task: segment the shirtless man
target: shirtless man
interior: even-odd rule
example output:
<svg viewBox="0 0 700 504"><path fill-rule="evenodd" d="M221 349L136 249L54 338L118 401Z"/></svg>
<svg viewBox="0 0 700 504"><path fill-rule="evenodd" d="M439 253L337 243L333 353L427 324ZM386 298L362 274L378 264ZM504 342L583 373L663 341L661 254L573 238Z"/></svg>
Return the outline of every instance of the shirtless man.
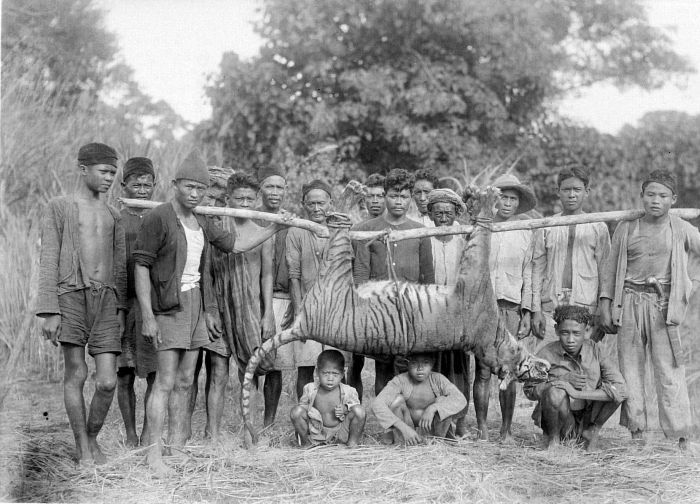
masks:
<svg viewBox="0 0 700 504"><path fill-rule="evenodd" d="M126 303L126 261L124 235L119 212L105 203L102 196L110 189L116 174L117 154L111 147L100 143L90 143L80 148L78 155L80 183L73 195L55 198L50 201L42 222L42 241L37 315L42 318L42 334L55 345L61 344L65 364L64 387L64 402L76 443L77 457L79 465L102 464L107 460L96 440L112 402L116 384L116 357L121 351L121 336L124 326ZM88 371L85 359L85 345L95 361L96 371L95 392L91 401L87 418L83 395L83 390Z"/></svg>
<svg viewBox="0 0 700 504"><path fill-rule="evenodd" d="M408 371L393 378L382 390L372 403L372 408L379 423L385 429L390 429L393 435L394 444L400 443L402 438L406 445L418 444L423 441L423 435L430 435L440 437L447 437L454 416L464 411L468 404L464 394L442 374L432 371L434 355L429 353L417 354L408 356Z"/></svg>

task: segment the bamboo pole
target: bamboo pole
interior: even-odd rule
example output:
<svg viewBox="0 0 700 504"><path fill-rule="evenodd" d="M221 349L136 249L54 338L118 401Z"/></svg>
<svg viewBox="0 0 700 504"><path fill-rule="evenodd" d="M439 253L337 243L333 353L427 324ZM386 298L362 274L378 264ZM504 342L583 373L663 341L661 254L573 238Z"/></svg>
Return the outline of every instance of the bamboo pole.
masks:
<svg viewBox="0 0 700 504"><path fill-rule="evenodd" d="M277 214L270 213L252 210L239 209L235 209L227 207L203 206L198 206L193 209L195 213L203 215L234 217L264 220L274 223L289 226L299 227L310 231L321 237L329 237L329 230L324 226L305 219L295 218L288 220ZM129 207L151 209L163 203L147 200L119 198L120 202Z"/></svg>
<svg viewBox="0 0 700 504"><path fill-rule="evenodd" d="M519 220L495 223L490 226L492 232L500 232L516 230L532 230L541 228L598 222L632 220L642 217L645 213L643 209L592 213L565 216L549 217L537 219ZM425 237L464 234L471 234L477 226L467 225L433 228L420 228L389 232L387 241L398 241ZM369 240L387 234L383 231L351 231L351 238L358 240ZM687 220L698 218L700 214L700 209L685 208L683 209L671 209L671 213Z"/></svg>
<svg viewBox="0 0 700 504"><path fill-rule="evenodd" d="M643 217L645 213L643 209L590 213L494 223L490 226L492 232L502 232L516 230L532 230L541 228L598 222L632 220ZM209 215L258 219L289 226L299 227L310 231L321 237L329 237L329 230L324 226L305 219L295 218L286 221L281 215L251 210L235 209L225 207L199 206L194 209L195 213ZM395 231L350 231L350 237L355 240L368 240L387 235L387 240L392 242L426 237L474 233L476 227L471 225L462 225L449 227L423 228ZM690 208L670 209L670 213L687 220L694 219L700 217L700 209ZM120 198L121 202L127 206L138 208L153 208L162 203L144 200Z"/></svg>

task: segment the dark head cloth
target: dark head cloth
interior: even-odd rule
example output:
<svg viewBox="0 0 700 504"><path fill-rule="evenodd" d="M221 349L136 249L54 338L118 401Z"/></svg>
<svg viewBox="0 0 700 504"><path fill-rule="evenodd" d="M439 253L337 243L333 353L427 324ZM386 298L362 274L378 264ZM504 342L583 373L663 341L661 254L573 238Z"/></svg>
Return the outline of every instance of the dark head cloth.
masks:
<svg viewBox="0 0 700 504"><path fill-rule="evenodd" d="M308 192L314 189L320 189L326 192L332 199L332 190L331 186L327 183L319 179L316 179L302 186L302 201Z"/></svg>
<svg viewBox="0 0 700 504"><path fill-rule="evenodd" d="M266 178L273 176L277 176L281 177L286 180L286 175L283 168L281 166L273 165L267 165L259 168L257 174L258 183L262 183Z"/></svg>
<svg viewBox="0 0 700 504"><path fill-rule="evenodd" d="M129 176L134 175L138 176L147 175L152 175L155 179L155 174L153 164L149 158L143 157L132 157L125 162L123 170L123 180L126 181Z"/></svg>
<svg viewBox="0 0 700 504"><path fill-rule="evenodd" d="M428 195L428 207L430 210L435 203L450 203L454 205L456 215L458 216L465 212L466 208L459 195L452 190L447 188L440 188L438 189L433 189Z"/></svg>
<svg viewBox="0 0 700 504"><path fill-rule="evenodd" d="M176 180L185 179L199 182L207 186L210 184L210 178L207 166L200 151L195 148L189 154L182 162L175 173L174 179Z"/></svg>
<svg viewBox="0 0 700 504"><path fill-rule="evenodd" d="M655 170L650 173L644 181L642 185L642 193L650 183L657 183L665 186L671 190L675 196L677 193L677 181L675 176L670 172L666 170Z"/></svg>
<svg viewBox="0 0 700 504"><path fill-rule="evenodd" d="M117 167L117 153L111 146L95 142L84 145L79 149L78 156L78 162L82 165L91 166L89 165L103 164L107 164Z"/></svg>

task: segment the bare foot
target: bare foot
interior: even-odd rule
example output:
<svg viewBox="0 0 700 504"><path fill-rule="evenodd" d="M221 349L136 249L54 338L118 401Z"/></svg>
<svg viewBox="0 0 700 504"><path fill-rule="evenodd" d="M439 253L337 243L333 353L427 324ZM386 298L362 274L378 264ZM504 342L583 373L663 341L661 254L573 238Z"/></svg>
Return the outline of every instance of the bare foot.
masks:
<svg viewBox="0 0 700 504"><path fill-rule="evenodd" d="M380 439L380 443L384 445L390 445L395 444L395 438L394 434L391 429L381 434Z"/></svg>
<svg viewBox="0 0 700 504"><path fill-rule="evenodd" d="M133 448L137 447L139 443L139 439L136 435L134 432L133 436L128 434L124 444L128 448Z"/></svg>
<svg viewBox="0 0 700 504"><path fill-rule="evenodd" d="M634 442L639 445L644 445L645 443L644 435L643 431L640 430L631 432L631 437L633 441Z"/></svg>
<svg viewBox="0 0 700 504"><path fill-rule="evenodd" d="M686 451L688 447L687 439L684 437L680 437L678 443L678 445L681 451Z"/></svg>
<svg viewBox="0 0 700 504"><path fill-rule="evenodd" d="M90 451L94 460L95 464L100 465L107 463L107 457L105 456L96 440L97 439L89 439L88 444Z"/></svg>
<svg viewBox="0 0 700 504"><path fill-rule="evenodd" d="M502 433L499 437L499 442L500 444L509 445L513 445L517 444L511 433L508 432L504 434Z"/></svg>
<svg viewBox="0 0 700 504"><path fill-rule="evenodd" d="M476 440L479 441L487 441L489 440L488 433L487 429L477 429L477 435Z"/></svg>
<svg viewBox="0 0 700 504"><path fill-rule="evenodd" d="M354 440L348 440L346 447L349 449L354 448L355 448L360 445L358 443L358 442Z"/></svg>
<svg viewBox="0 0 700 504"><path fill-rule="evenodd" d="M586 442L586 451L590 452L599 451L599 429L595 427L592 427L584 430L581 434L581 436Z"/></svg>
<svg viewBox="0 0 700 504"><path fill-rule="evenodd" d="M177 473L171 468L163 463L162 457L160 454L160 447L154 446L149 451L147 455L147 462L155 478L167 478L175 475Z"/></svg>
<svg viewBox="0 0 700 504"><path fill-rule="evenodd" d="M93 458L91 456L87 457L83 457L78 459L76 464L78 469L81 470L94 470L95 466L95 462Z"/></svg>

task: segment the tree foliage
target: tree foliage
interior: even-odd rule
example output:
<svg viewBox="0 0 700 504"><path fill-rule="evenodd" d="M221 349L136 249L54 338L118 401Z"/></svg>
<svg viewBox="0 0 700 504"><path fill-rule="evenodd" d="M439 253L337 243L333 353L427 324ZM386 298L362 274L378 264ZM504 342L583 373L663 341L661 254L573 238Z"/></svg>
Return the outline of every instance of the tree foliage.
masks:
<svg viewBox="0 0 700 504"><path fill-rule="evenodd" d="M230 52L222 59L221 72L207 89L213 105L213 118L199 127L198 136L207 143L219 145L230 163L247 168L309 154L318 143L331 142L337 145L337 162L362 166L367 172L384 171L394 167L431 167L441 173L456 172L464 163L479 168L539 138L536 126L547 118L549 101L575 88L602 81L653 88L672 75L690 70L688 64L671 49L669 38L649 25L642 4L635 0L594 1L586 0L416 0L352 0L300 1L267 0L259 32L266 41L259 57L243 62Z"/></svg>

